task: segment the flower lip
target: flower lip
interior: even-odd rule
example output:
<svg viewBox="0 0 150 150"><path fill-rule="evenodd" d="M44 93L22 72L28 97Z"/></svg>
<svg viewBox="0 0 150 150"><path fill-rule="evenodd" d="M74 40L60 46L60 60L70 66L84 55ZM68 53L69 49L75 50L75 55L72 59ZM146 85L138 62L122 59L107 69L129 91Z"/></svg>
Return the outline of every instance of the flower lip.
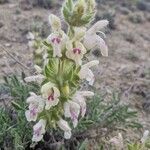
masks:
<svg viewBox="0 0 150 150"><path fill-rule="evenodd" d="M33 134L32 141L38 142L42 139L45 132L46 122L46 120L40 119L40 121L33 126Z"/></svg>
<svg viewBox="0 0 150 150"><path fill-rule="evenodd" d="M34 131L34 135L39 136L42 129L42 126L39 127L39 128Z"/></svg>
<svg viewBox="0 0 150 150"><path fill-rule="evenodd" d="M78 48L73 48L73 53L76 54L81 54L81 50Z"/></svg>
<svg viewBox="0 0 150 150"><path fill-rule="evenodd" d="M36 116L37 114L37 108L34 108L30 110L30 114L33 116Z"/></svg>
<svg viewBox="0 0 150 150"><path fill-rule="evenodd" d="M60 92L59 89L57 89L53 83L49 82L45 84L44 84L41 89L42 96L45 100L46 104L45 105L45 109L48 110L52 107L57 105L59 101Z"/></svg>
<svg viewBox="0 0 150 150"><path fill-rule="evenodd" d="M100 32L98 31L105 27L109 24L109 21L107 20L101 20L97 22L87 31L87 34L92 34L90 35L97 33L95 32Z"/></svg>
<svg viewBox="0 0 150 150"><path fill-rule="evenodd" d="M77 119L78 119L78 117L76 113L70 108L71 119L74 121Z"/></svg>

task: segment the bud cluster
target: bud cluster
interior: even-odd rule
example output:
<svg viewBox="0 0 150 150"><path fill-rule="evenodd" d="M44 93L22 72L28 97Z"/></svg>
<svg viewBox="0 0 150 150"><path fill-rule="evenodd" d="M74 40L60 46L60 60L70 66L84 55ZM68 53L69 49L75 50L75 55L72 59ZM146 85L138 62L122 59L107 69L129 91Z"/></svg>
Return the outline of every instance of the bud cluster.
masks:
<svg viewBox="0 0 150 150"><path fill-rule="evenodd" d="M25 113L26 117L28 121L35 121L39 120L39 122L34 125L33 130L33 136L32 140L36 142L41 141L45 132L48 128L59 128L64 131L64 138L69 139L71 136L71 128L69 124L66 120L70 118L72 122L74 128L77 126L79 118L85 116L86 110L86 97L90 97L94 95L94 93L90 91L80 91L81 81L86 79L91 86L94 82L94 75L91 69L92 66L99 64L99 61L95 60L91 61L86 64L82 62L86 55L88 51L94 48L99 48L103 56L108 56L108 49L104 41L97 33L108 24L108 20L102 20L95 23L89 30L84 26L89 23L90 23L93 18L95 11L95 0L79 0L75 2L71 0L66 0L66 1L63 7L63 14L66 21L69 27L68 33L64 32L61 27L61 23L60 19L56 16L52 14L49 17L49 22L51 26L52 32L43 43L44 44L42 50L43 52L44 64L42 68L36 65L35 64L35 68L39 74L32 76L24 78L26 82L37 82L42 86L38 94L38 95L32 92L30 93L30 97L28 97L27 102L29 104L28 109Z"/></svg>

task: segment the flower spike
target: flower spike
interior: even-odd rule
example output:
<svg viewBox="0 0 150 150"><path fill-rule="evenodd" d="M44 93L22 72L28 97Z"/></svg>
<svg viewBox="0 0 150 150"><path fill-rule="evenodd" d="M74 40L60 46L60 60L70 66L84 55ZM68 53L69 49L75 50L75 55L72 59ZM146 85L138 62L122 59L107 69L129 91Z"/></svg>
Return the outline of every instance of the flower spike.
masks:
<svg viewBox="0 0 150 150"><path fill-rule="evenodd" d="M42 140L47 128L55 128L59 127L64 133L64 139L70 139L72 135L72 130L70 124L75 128L77 127L80 119L85 116L87 107L86 101L88 97L91 98L95 94L90 91L80 91L79 87L81 87L82 80L88 81L90 85L93 85L95 78L91 68L92 67L99 64L99 60L94 60L83 64L87 59L88 51L96 48L100 49L103 56L108 56L108 48L104 40L97 33L99 32L105 34L101 30L108 25L108 20L102 20L97 22L89 29L86 28L94 18L95 14L95 0L77 0L76 2L72 0L66 0L62 10L63 16L68 26L67 32L63 31L60 17L50 14L49 18L49 22L51 27L51 32L45 41L38 48L38 56L42 59L38 65L35 65L37 75L32 75L23 79L27 82L39 82L39 91L36 93L30 92L30 96L27 98L28 110L25 111L25 114L27 121L38 121L33 127L33 133L32 142L38 142Z"/></svg>

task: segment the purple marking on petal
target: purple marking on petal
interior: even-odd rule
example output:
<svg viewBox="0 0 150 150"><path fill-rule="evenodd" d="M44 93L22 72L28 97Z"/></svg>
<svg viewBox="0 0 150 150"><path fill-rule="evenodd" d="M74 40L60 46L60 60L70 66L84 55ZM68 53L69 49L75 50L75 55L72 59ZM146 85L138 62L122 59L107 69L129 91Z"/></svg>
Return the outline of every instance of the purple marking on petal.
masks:
<svg viewBox="0 0 150 150"><path fill-rule="evenodd" d="M76 54L76 53L79 54L81 53L81 50L78 48L73 48L73 53Z"/></svg>
<svg viewBox="0 0 150 150"><path fill-rule="evenodd" d="M37 108L34 107L34 108L30 110L30 115L32 116L36 116L37 112Z"/></svg>
<svg viewBox="0 0 150 150"><path fill-rule="evenodd" d="M60 38L56 38L57 43L59 44L61 42Z"/></svg>
<svg viewBox="0 0 150 150"><path fill-rule="evenodd" d="M40 133L42 129L42 126L41 126L36 130L34 131L34 135L39 136L40 136Z"/></svg>
<svg viewBox="0 0 150 150"><path fill-rule="evenodd" d="M55 44L55 38L54 38L51 40L53 44L54 42Z"/></svg>
<svg viewBox="0 0 150 150"><path fill-rule="evenodd" d="M53 101L54 99L54 94L53 92L50 96L49 94L48 101Z"/></svg>
<svg viewBox="0 0 150 150"><path fill-rule="evenodd" d="M70 109L71 117L71 118L73 121L78 119L78 118L75 112L71 110Z"/></svg>
<svg viewBox="0 0 150 150"><path fill-rule="evenodd" d="M51 39L52 43L56 44L60 44L61 40L60 38L56 37L57 38L53 38L52 41Z"/></svg>

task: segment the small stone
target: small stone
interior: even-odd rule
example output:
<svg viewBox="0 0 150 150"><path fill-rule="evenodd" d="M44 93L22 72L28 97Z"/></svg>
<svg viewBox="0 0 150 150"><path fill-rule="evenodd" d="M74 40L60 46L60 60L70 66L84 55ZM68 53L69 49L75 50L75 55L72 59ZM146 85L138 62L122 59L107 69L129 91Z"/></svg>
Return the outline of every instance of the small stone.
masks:
<svg viewBox="0 0 150 150"><path fill-rule="evenodd" d="M20 9L16 9L15 14L19 15L20 13L21 15L21 10Z"/></svg>
<svg viewBox="0 0 150 150"><path fill-rule="evenodd" d="M119 7L118 9L122 14L127 15L131 12L128 8L124 7Z"/></svg>
<svg viewBox="0 0 150 150"><path fill-rule="evenodd" d="M13 46L9 43L6 43L5 45L6 47L10 47Z"/></svg>
<svg viewBox="0 0 150 150"><path fill-rule="evenodd" d="M137 62L139 60L139 56L133 51L134 52L130 52L125 55L125 57L128 61L129 60L133 62Z"/></svg>
<svg viewBox="0 0 150 150"><path fill-rule="evenodd" d="M33 48L35 43L35 41L29 41L28 44L29 48Z"/></svg>
<svg viewBox="0 0 150 150"><path fill-rule="evenodd" d="M35 38L33 33L32 32L28 32L26 36L27 39L30 40L34 40Z"/></svg>
<svg viewBox="0 0 150 150"><path fill-rule="evenodd" d="M150 1L142 0L141 0L137 2L137 8L140 10L145 11L149 11L150 13Z"/></svg>
<svg viewBox="0 0 150 150"><path fill-rule="evenodd" d="M4 25L1 21L0 23L0 27L1 29Z"/></svg>
<svg viewBox="0 0 150 150"><path fill-rule="evenodd" d="M10 8L14 8L18 5L16 4L9 4L8 8L9 7Z"/></svg>
<svg viewBox="0 0 150 150"><path fill-rule="evenodd" d="M150 13L146 13L145 16L146 20L149 21L150 21Z"/></svg>
<svg viewBox="0 0 150 150"><path fill-rule="evenodd" d="M135 39L134 34L130 33L124 33L125 40L131 43L135 43Z"/></svg>
<svg viewBox="0 0 150 150"><path fill-rule="evenodd" d="M12 42L16 42L18 40L14 37L12 37Z"/></svg>
<svg viewBox="0 0 150 150"><path fill-rule="evenodd" d="M8 2L8 0L0 0L0 4L3 4Z"/></svg>
<svg viewBox="0 0 150 150"><path fill-rule="evenodd" d="M32 6L30 0L22 0L19 4L21 9L24 10L31 10L32 8Z"/></svg>
<svg viewBox="0 0 150 150"><path fill-rule="evenodd" d="M143 101L143 106L142 104L144 110L148 112L150 112L150 93L148 93L146 97L146 99L144 103Z"/></svg>

